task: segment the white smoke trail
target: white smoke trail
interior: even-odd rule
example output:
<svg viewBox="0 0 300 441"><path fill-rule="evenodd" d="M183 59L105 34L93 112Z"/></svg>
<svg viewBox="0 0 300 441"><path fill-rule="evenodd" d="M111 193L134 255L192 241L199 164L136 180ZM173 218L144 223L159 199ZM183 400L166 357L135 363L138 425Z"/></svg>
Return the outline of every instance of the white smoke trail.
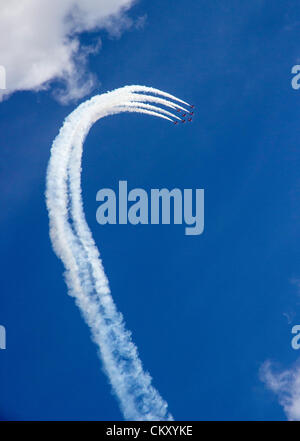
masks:
<svg viewBox="0 0 300 441"><path fill-rule="evenodd" d="M158 107L144 103L144 101L162 104L172 108L179 107L170 101L136 92L155 93L175 100L176 98L159 90L140 86L128 86L94 97L82 104L69 115L52 145L47 177L46 198L50 223L50 235L55 252L65 265L65 275L70 295L74 296L77 304L91 330L92 336L98 347L101 358L114 392L119 400L124 417L129 420L172 420L171 416L167 409L167 404L152 385L150 375L144 371L136 348L131 339L131 334L125 328L122 316L117 310L110 293L109 285L102 264L99 253L85 219L81 194L81 159L84 140L92 124L102 117L123 112L134 112L148 114L172 121L178 117L167 111Z"/></svg>
<svg viewBox="0 0 300 441"><path fill-rule="evenodd" d="M144 102L142 101L154 102L158 104L161 104L165 106L169 107L173 109L180 109L186 112L188 112L188 110L180 105L176 103L176 104L165 99L153 96L142 94L135 93L135 97L137 101Z"/></svg>
<svg viewBox="0 0 300 441"><path fill-rule="evenodd" d="M157 108L157 106L154 106L136 101L129 101L124 103L124 106L127 107L142 108L155 111L172 117L178 120L181 120L181 118L168 111L164 110L166 109ZM168 119L172 121L172 119L168 118Z"/></svg>
<svg viewBox="0 0 300 441"><path fill-rule="evenodd" d="M170 94L155 88L145 86L137 85L132 85L130 86L126 86L122 89L127 90L135 93L138 92L151 93L155 95L159 95L164 96L175 101L176 101L180 102L189 106L189 103L177 98L176 96Z"/></svg>

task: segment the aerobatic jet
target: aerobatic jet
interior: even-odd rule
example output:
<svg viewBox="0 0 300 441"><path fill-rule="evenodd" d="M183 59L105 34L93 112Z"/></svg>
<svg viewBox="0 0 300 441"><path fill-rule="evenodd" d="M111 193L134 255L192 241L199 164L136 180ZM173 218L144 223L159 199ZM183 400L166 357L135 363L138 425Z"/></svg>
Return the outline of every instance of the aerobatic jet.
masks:
<svg viewBox="0 0 300 441"><path fill-rule="evenodd" d="M192 118L188 118L188 121L191 122L192 120Z"/></svg>

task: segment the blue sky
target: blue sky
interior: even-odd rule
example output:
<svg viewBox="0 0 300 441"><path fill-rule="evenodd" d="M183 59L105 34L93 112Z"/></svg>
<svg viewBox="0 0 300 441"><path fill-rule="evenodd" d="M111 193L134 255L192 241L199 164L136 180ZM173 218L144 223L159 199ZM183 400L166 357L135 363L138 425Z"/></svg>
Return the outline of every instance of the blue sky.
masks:
<svg viewBox="0 0 300 441"><path fill-rule="evenodd" d="M140 115L125 114L107 118L92 127L85 144L82 182L84 206L88 222L101 253L114 298L138 347L143 364L177 420L285 420L286 416L274 396L259 379L260 365L270 359L280 363L283 368L292 366L299 354L291 348L292 326L300 323L299 290L294 280L299 278L299 140L300 92L291 88L291 68L300 61L299 32L300 6L292 1L239 1L203 0L186 2L168 1L139 1L127 14L134 19L146 15L145 25L141 29L130 28L118 38L112 38L104 31L85 33L79 39L85 45L101 35L102 47L99 53L89 57L88 69L98 77L100 84L89 96L129 84L143 84L164 90L195 104L197 112L192 124L178 127L161 120ZM0 350L0 419L8 420L121 420L122 416L104 374L88 329L65 285L62 265L53 252L48 233L48 218L44 198L46 170L51 144L64 120L76 104L62 105L51 96L58 83L52 82L50 90L38 92L17 92L0 104L1 158L1 270L0 322L7 330L7 350ZM96 192L103 187L117 189L119 180L127 180L129 188L205 188L205 232L199 236L185 236L183 226L153 225L99 225L96 221Z"/></svg>

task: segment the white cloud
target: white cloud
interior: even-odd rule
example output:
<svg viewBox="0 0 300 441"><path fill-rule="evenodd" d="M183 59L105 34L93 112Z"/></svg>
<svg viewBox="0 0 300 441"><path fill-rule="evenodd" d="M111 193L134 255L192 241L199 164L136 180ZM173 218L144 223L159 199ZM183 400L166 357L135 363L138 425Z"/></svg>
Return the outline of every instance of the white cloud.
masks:
<svg viewBox="0 0 300 441"><path fill-rule="evenodd" d="M264 363L261 369L261 379L266 385L270 389L278 396L279 402L282 406L289 421L296 421L300 420L300 363L291 369L279 372L275 372L270 362L269 361Z"/></svg>
<svg viewBox="0 0 300 441"><path fill-rule="evenodd" d="M6 70L6 95L19 90L30 90L39 91L47 88L51 80L62 80L65 84L65 91L61 90L55 94L62 102L80 98L90 92L95 83L95 77L86 70L86 60L92 49L80 47L78 36L81 32L103 29L107 30L110 34L117 36L133 23L125 13L136 0L53 0L49 1L33 0L0 0L0 63ZM95 50L100 48L99 41Z"/></svg>

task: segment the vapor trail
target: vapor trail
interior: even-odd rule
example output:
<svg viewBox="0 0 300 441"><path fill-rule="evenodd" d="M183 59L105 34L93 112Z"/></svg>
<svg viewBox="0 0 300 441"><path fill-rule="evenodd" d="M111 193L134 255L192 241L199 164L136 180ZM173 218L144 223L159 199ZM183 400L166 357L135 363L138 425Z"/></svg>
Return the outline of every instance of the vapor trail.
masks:
<svg viewBox="0 0 300 441"><path fill-rule="evenodd" d="M145 101L162 104L174 108L173 102L157 97L135 92L154 93L173 99L178 99L159 90L140 86L128 86L94 97L78 106L66 119L52 146L47 176L46 199L50 224L50 235L54 250L65 266L65 276L70 295L74 296L77 304L90 328L93 339L97 345L103 365L125 418L129 420L171 420L173 416L168 412L167 404L152 385L150 375L144 370L136 348L131 339L131 334L125 328L123 317L117 310L110 293L109 284L103 268L99 253L85 219L81 194L81 160L84 141L93 123L106 116L124 112L132 112L148 114L172 121L178 117L159 107L144 103Z"/></svg>
<svg viewBox="0 0 300 441"><path fill-rule="evenodd" d="M180 99L175 96L155 88L144 86L136 85L132 85L130 86L126 86L122 89L127 90L128 90L135 93L138 92L140 92L151 93L155 95L159 95L164 96L175 101L176 101L180 102L189 106L189 103L186 102Z"/></svg>

